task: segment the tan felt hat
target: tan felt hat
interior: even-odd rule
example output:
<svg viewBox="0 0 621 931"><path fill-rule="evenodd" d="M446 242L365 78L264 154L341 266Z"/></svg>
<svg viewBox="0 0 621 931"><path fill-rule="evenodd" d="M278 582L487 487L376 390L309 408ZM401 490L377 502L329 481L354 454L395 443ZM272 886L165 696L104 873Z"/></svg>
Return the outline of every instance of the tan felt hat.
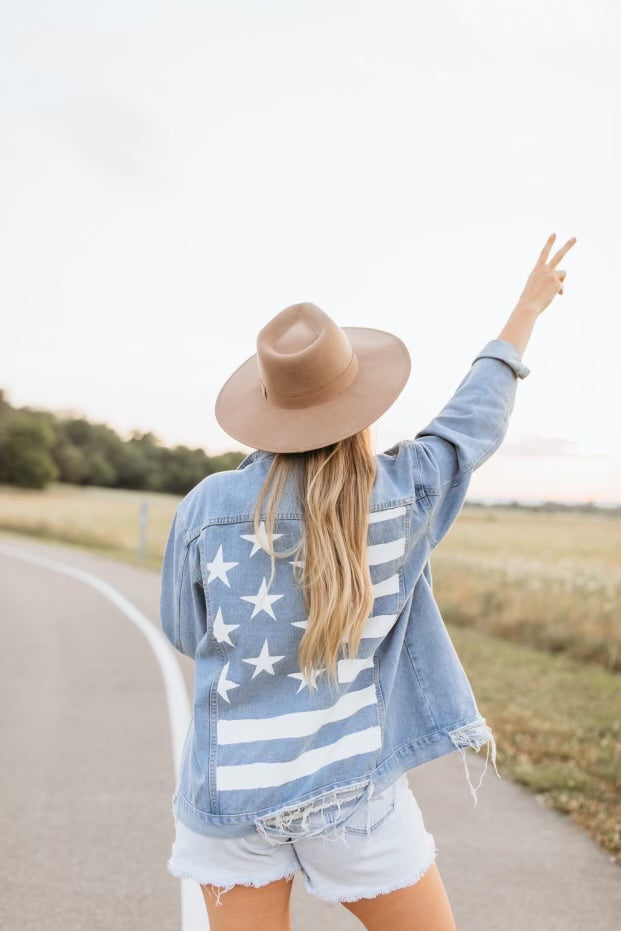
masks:
<svg viewBox="0 0 621 931"><path fill-rule="evenodd" d="M240 365L222 386L215 403L215 416L222 429L241 443L270 452L301 452L325 446L352 435L377 420L395 401L409 379L412 359L403 341L389 332L367 327L339 327L327 313L310 301L289 306L273 317L257 334L257 352Z"/></svg>

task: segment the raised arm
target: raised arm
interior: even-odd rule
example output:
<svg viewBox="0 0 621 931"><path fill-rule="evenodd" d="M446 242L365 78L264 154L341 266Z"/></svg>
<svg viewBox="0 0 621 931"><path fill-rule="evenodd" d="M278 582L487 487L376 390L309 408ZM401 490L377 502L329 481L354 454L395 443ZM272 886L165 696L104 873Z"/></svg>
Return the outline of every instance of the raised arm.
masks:
<svg viewBox="0 0 621 931"><path fill-rule="evenodd" d="M522 362L521 355L527 344L537 317L562 289L566 272L555 270L557 264L577 239L573 238L546 264L548 255L554 238L552 233L542 250L517 304L497 339L489 341L475 357L469 371L459 384L450 400L434 418L417 433L413 442L419 474L419 481L425 492L429 513L427 532L431 545L435 547L446 534L462 508L472 472L486 461L503 442L514 405L518 378L525 378L531 370Z"/></svg>

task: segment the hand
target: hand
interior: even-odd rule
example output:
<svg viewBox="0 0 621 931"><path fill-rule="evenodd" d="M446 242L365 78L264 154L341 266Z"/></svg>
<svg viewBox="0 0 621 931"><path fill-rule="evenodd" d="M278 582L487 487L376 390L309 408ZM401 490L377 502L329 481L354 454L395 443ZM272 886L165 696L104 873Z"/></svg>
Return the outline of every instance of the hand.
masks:
<svg viewBox="0 0 621 931"><path fill-rule="evenodd" d="M549 305L557 293L562 294L564 281L566 274L564 270L556 270L557 265L577 240L573 237L557 252L548 265L546 262L556 234L552 233L549 237L541 252L536 264L527 281L518 303L530 306L538 315Z"/></svg>

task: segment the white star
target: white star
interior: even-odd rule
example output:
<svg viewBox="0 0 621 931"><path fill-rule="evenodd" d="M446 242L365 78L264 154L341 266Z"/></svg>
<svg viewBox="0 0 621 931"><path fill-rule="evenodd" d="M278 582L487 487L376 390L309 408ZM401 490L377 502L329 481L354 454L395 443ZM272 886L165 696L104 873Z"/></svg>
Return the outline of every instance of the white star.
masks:
<svg viewBox="0 0 621 931"><path fill-rule="evenodd" d="M213 626L213 632L216 639L220 643L225 642L233 646L234 645L229 638L229 634L228 632L240 626L241 625L228 625L224 623L222 615L221 609L219 606Z"/></svg>
<svg viewBox="0 0 621 931"><path fill-rule="evenodd" d="M212 562L207 562L207 567L209 570L209 576L207 580L207 584L217 578L221 579L228 587L231 587L227 576L228 571L238 564L238 562L225 562L223 559L223 549L221 544L215 558Z"/></svg>
<svg viewBox="0 0 621 931"><path fill-rule="evenodd" d="M257 535L253 534L240 534L241 537L253 543L253 547L249 557L251 557L258 551L262 549L268 552L268 539L264 521L261 521ZM282 534L276 533L272 535L272 542L284 535Z"/></svg>
<svg viewBox="0 0 621 931"><path fill-rule="evenodd" d="M290 563L294 566L304 567L305 563L305 561L301 560L291 560Z"/></svg>
<svg viewBox="0 0 621 931"><path fill-rule="evenodd" d="M285 656L270 656L268 646L268 642L266 638L260 653L257 657L244 659L243 661L255 665L255 669L252 676L253 679L259 672L264 671L274 675L273 664L285 658Z"/></svg>
<svg viewBox="0 0 621 931"><path fill-rule="evenodd" d="M297 695L303 688L308 687L308 681L302 672L298 673L288 674L292 678L300 679L301 683L296 693ZM314 688L317 677L321 672L325 671L325 668L315 670L314 668L312 671L312 684Z"/></svg>
<svg viewBox="0 0 621 931"><path fill-rule="evenodd" d="M292 622L292 626L296 626L305 629L308 627L308 619L306 619L306 620L298 622Z"/></svg>
<svg viewBox="0 0 621 931"><path fill-rule="evenodd" d="M260 589L256 596L240 596L241 600L246 600L255 604L251 617L252 618L261 611L266 611L273 619L277 620L271 608L271 603L283 597L283 594L275 595L269 595L267 592L266 580L264 576Z"/></svg>
<svg viewBox="0 0 621 931"><path fill-rule="evenodd" d="M217 688L218 693L228 702L231 703L226 692L229 690L240 685L238 684L226 679L229 666L229 663L227 662L220 675Z"/></svg>

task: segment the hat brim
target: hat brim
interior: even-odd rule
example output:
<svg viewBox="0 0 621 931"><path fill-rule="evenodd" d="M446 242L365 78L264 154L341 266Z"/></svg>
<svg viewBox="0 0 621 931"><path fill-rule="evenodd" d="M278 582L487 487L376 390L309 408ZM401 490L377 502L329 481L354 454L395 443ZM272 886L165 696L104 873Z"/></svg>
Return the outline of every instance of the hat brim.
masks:
<svg viewBox="0 0 621 931"><path fill-rule="evenodd" d="M411 358L405 343L395 335L379 329L361 327L342 327L351 343L359 362L357 376L344 391L328 401L305 408L282 408L265 398L261 387L256 353L239 366L222 386L215 402L215 415L218 423L226 433L243 444L270 452L300 452L325 446L352 435L376 421L395 401L407 383L411 370Z"/></svg>

